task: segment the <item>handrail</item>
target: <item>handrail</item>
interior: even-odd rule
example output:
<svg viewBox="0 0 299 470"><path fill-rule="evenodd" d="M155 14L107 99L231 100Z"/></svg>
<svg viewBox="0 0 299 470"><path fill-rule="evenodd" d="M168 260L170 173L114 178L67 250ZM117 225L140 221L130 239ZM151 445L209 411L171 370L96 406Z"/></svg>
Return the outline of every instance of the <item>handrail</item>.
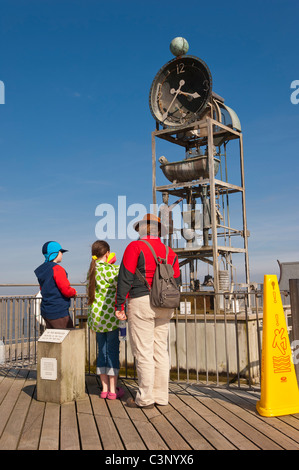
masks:
<svg viewBox="0 0 299 470"><path fill-rule="evenodd" d="M259 377L261 342L261 317L262 297L261 292L215 293L211 291L194 292L181 292L181 308L176 310L169 326L169 347L171 363L171 377L181 381L195 378L199 382L206 374L206 382L215 381L220 384L222 377L226 378L228 384L233 376L240 384L244 379L250 384ZM44 330L44 322L40 314L40 298L34 294L30 296L10 295L0 296L0 348L5 350L7 364L36 363L38 339ZM86 339L87 365L89 373L93 373L96 356L96 344L95 333L88 328L87 321L88 310L86 292L71 300L70 313L76 327L86 328ZM125 342L121 342L120 353L121 366L125 368L126 372L134 367L134 360L128 338ZM215 301L215 296L220 296L221 311L216 313L214 306L219 303ZM249 307L249 298L254 295L254 301Z"/></svg>
<svg viewBox="0 0 299 470"><path fill-rule="evenodd" d="M39 287L39 284L13 284L7 283L9 284L0 284L0 287ZM85 282L83 283L69 283L73 286L81 286L83 287L87 285L87 283Z"/></svg>

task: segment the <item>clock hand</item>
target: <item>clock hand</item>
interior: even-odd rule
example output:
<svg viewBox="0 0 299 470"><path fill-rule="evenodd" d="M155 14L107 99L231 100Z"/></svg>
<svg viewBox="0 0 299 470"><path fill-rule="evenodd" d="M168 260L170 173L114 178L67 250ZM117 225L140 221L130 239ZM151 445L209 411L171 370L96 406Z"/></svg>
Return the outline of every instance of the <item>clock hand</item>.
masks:
<svg viewBox="0 0 299 470"><path fill-rule="evenodd" d="M162 116L162 118L163 122L168 115L169 110L174 102L176 98L179 93L181 88L185 83L184 79L179 82L180 85L177 91L176 92L174 88L170 90L170 93L175 95L169 106L167 110Z"/></svg>
<svg viewBox="0 0 299 470"><path fill-rule="evenodd" d="M202 96L200 95L196 92L192 93L189 93L181 91L178 93L185 95L185 96L189 96L193 98L198 98Z"/></svg>

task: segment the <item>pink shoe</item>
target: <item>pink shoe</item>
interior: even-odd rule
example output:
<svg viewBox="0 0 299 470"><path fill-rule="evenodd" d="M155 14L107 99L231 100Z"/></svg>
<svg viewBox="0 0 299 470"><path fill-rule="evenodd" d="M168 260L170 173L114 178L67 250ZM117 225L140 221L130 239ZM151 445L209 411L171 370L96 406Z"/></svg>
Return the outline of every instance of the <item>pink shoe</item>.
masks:
<svg viewBox="0 0 299 470"><path fill-rule="evenodd" d="M109 392L107 398L111 400L114 400L120 398L124 395L124 390L122 388L118 387L116 388L117 392L115 393L113 393Z"/></svg>
<svg viewBox="0 0 299 470"><path fill-rule="evenodd" d="M100 395L100 398L105 399L107 398L109 392L107 391L108 392L104 392L102 391Z"/></svg>

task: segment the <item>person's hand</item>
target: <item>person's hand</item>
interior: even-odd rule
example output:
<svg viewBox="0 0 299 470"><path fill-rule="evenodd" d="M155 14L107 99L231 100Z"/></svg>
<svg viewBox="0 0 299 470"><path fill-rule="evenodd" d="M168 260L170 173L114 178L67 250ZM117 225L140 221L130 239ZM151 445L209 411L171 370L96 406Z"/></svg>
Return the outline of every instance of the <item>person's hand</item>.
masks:
<svg viewBox="0 0 299 470"><path fill-rule="evenodd" d="M115 313L116 317L120 320L126 320L127 318L125 312L126 311L116 311Z"/></svg>

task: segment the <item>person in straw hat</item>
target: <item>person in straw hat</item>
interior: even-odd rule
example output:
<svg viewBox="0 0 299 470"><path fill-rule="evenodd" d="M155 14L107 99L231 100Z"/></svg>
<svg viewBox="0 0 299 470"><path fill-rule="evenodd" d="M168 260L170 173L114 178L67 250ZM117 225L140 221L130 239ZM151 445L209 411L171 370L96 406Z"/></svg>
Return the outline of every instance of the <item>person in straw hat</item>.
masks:
<svg viewBox="0 0 299 470"><path fill-rule="evenodd" d="M133 241L126 247L120 267L115 307L116 311L116 317L121 320L128 318L128 329L131 348L136 361L138 380L138 389L135 399L129 398L126 405L132 407L153 408L155 403L161 405L168 405L168 398L169 357L167 345L168 341L169 322L174 313L173 309L159 308L150 306L149 287L136 275L136 267L151 287L156 266L156 262L150 248L144 241L150 244L158 257L165 259L166 253L166 247L159 238L166 236L166 228L159 218L153 214L147 214L133 226L139 234L139 240ZM175 279L178 285L180 284L180 272L177 254L169 247L167 262L173 266ZM128 296L127 318L123 307Z"/></svg>

